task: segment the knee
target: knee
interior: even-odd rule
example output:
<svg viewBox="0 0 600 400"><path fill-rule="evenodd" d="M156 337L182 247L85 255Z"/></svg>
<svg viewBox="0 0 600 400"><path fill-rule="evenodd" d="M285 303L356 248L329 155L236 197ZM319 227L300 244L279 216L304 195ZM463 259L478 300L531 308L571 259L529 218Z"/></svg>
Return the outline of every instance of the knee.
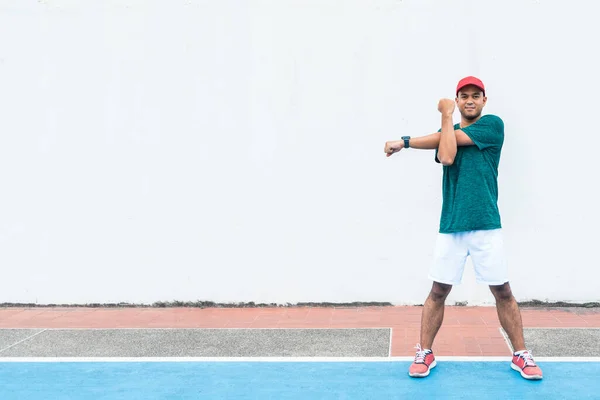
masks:
<svg viewBox="0 0 600 400"><path fill-rule="evenodd" d="M429 296L433 301L438 302L445 302L445 300L450 292L452 288L452 286L451 285L443 284L436 282L434 282Z"/></svg>
<svg viewBox="0 0 600 400"><path fill-rule="evenodd" d="M508 282L504 284L496 286L490 286L490 288L497 302L509 301L513 299L513 295L509 284Z"/></svg>

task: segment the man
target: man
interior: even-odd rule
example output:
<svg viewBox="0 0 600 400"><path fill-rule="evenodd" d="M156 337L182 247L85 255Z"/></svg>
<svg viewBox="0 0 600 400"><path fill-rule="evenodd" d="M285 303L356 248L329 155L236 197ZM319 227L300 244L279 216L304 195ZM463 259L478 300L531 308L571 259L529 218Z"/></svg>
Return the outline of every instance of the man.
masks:
<svg viewBox="0 0 600 400"><path fill-rule="evenodd" d="M425 149L436 149L435 161L443 165L443 201L438 238L436 243L434 260L429 273L433 285L422 311L420 339L414 361L409 370L409 375L413 377L425 377L436 364L432 348L434 339L443 321L445 300L454 285L461 283L465 263L468 256L472 259L477 282L488 285L495 298L498 317L512 344L514 351L511 367L527 379L542 379L542 371L535 363L531 354L525 347L521 315L508 281L503 245L501 220L497 203L498 196L497 175L504 135L504 123L499 117L492 115L480 115L487 101L484 84L477 78L470 76L459 81L456 90L456 100L440 99L438 109L441 114L441 128L437 133L415 138L404 136L402 140L386 142L384 150L388 157L406 148ZM459 124L453 125L453 114L456 103L462 118Z"/></svg>

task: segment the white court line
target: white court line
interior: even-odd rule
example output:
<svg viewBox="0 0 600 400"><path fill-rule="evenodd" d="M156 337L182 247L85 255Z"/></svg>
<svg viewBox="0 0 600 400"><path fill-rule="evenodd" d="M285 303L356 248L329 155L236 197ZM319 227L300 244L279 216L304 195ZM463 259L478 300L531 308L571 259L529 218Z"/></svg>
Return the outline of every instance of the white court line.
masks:
<svg viewBox="0 0 600 400"><path fill-rule="evenodd" d="M73 330L88 330L92 331L101 330L178 330L259 330L378 330L393 329L389 327L381 326L383 327L353 327L349 328L345 327L293 327L271 327L267 328L261 327L246 327L242 328L236 327L108 327L104 328L92 327L57 327L53 328L35 327L20 328L16 327L0 327L0 330L27 330L42 329L50 331Z"/></svg>
<svg viewBox="0 0 600 400"><path fill-rule="evenodd" d="M150 363L155 362L215 362L271 362L275 363L282 362L394 362L402 362L413 361L414 357L405 357L0 357L0 363L31 362L46 362L50 363L69 362L77 362L81 363L86 362L106 362L110 363L129 362L145 362ZM510 356L505 357L463 356L440 356L435 359L439 361L458 362L510 362ZM600 357L536 357L536 362L600 362Z"/></svg>
<svg viewBox="0 0 600 400"><path fill-rule="evenodd" d="M0 331L7 330L32 330L55 331L79 331L83 330L94 331L121 330L187 330L278 330L375 330L390 329L392 332L392 327L379 326L381 327L298 327L242 327L244 328L236 327L48 327L0 327ZM600 327L524 327L525 330L600 330ZM510 350L513 350L502 328L499 326L500 333L505 339Z"/></svg>
<svg viewBox="0 0 600 400"><path fill-rule="evenodd" d="M600 327L524 327L525 330L600 330Z"/></svg>
<svg viewBox="0 0 600 400"><path fill-rule="evenodd" d="M392 345L393 329L391 328L389 328L389 333L390 337L389 338L389 342L388 357L391 357L392 353Z"/></svg>

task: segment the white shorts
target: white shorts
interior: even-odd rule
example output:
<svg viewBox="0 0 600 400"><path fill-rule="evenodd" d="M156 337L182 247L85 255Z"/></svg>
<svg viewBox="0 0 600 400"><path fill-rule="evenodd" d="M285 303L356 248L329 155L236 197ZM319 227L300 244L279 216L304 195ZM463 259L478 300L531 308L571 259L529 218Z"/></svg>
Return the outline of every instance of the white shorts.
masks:
<svg viewBox="0 0 600 400"><path fill-rule="evenodd" d="M508 282L508 276L507 265L504 250L503 238L501 228L492 230L480 230L446 234L439 234L436 243L434 260L429 273L429 279L441 283L452 285L461 284L465 264L468 256L471 256L477 283L489 285L501 285Z"/></svg>

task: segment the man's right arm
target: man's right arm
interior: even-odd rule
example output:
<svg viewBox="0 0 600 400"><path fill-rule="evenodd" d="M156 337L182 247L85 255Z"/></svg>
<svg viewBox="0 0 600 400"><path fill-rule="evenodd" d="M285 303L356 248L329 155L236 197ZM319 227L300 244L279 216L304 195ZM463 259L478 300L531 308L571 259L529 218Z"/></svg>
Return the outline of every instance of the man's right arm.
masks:
<svg viewBox="0 0 600 400"><path fill-rule="evenodd" d="M432 134L424 136L412 138L409 141L409 147L417 149L431 149L429 150L437 149L439 146L441 135L440 131ZM398 140L396 141L391 141L387 142L384 151L388 157L404 148L404 140ZM474 145L474 142L461 130L455 130L456 141L458 146L467 146Z"/></svg>

